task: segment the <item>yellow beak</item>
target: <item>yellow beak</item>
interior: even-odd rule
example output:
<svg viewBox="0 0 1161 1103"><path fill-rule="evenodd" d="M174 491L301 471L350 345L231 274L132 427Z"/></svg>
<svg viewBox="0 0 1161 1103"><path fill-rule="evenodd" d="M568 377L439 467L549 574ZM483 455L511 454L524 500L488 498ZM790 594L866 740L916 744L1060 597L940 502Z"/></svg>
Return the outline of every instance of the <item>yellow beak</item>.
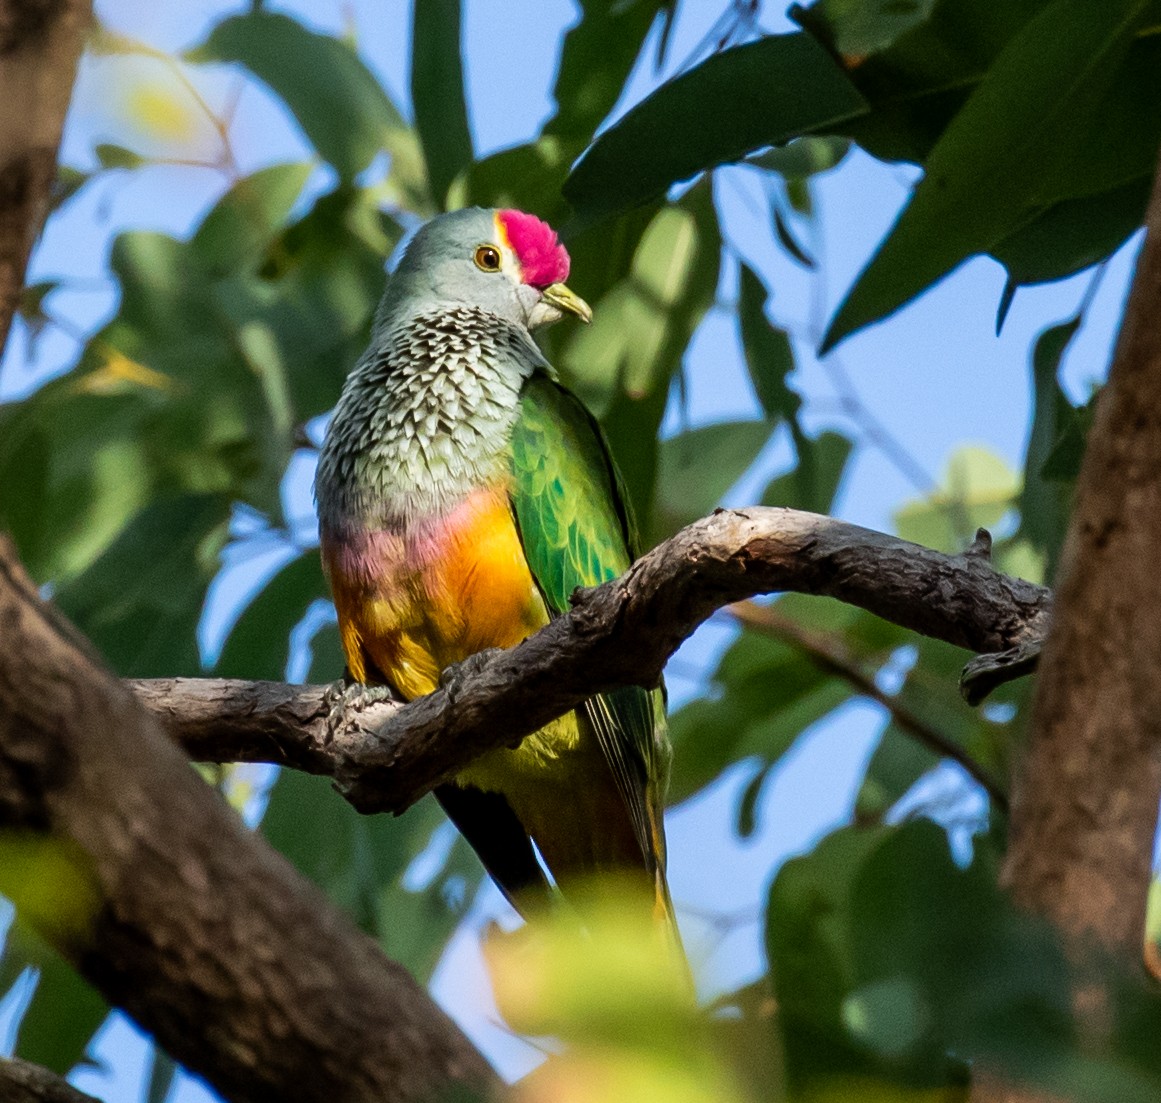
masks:
<svg viewBox="0 0 1161 1103"><path fill-rule="evenodd" d="M592 321L593 314L592 309L585 301L573 292L564 283L553 283L542 291L542 301L546 302L562 311L573 314L586 324Z"/></svg>

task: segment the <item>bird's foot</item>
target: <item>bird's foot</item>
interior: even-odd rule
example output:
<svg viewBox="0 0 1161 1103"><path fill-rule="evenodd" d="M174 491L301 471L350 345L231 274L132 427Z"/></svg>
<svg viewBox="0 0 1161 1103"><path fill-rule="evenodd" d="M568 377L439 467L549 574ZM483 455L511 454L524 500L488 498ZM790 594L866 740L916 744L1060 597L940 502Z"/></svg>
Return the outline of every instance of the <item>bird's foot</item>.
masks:
<svg viewBox="0 0 1161 1103"><path fill-rule="evenodd" d="M339 679L328 687L324 696L324 704L327 708L327 728L329 740L333 740L342 729L349 715L360 712L375 704L397 699L389 686L369 685L344 679Z"/></svg>
<svg viewBox="0 0 1161 1103"><path fill-rule="evenodd" d="M472 654L465 659L444 669L439 677L439 688L445 692L450 703L454 703L475 674L503 649L489 648Z"/></svg>

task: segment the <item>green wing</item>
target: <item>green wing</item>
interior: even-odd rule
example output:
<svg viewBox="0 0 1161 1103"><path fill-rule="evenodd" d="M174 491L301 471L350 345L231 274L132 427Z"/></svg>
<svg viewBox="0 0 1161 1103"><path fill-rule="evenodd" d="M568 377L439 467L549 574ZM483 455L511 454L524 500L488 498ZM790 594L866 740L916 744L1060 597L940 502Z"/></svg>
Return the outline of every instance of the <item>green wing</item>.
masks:
<svg viewBox="0 0 1161 1103"><path fill-rule="evenodd" d="M569 610L569 597L576 588L598 585L624 574L633 559L636 540L628 504L598 424L576 397L546 376L537 373L525 385L512 442L512 502L527 560L553 617ZM664 869L663 836L660 827L669 756L662 692L628 687L590 699L585 709L630 815L647 869L654 873Z"/></svg>

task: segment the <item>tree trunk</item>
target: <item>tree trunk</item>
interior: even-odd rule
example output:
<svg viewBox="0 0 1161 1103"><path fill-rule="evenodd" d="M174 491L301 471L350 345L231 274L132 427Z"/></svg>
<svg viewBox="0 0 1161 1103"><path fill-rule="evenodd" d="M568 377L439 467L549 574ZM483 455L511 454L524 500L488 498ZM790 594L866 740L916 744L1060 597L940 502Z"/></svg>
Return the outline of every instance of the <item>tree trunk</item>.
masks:
<svg viewBox="0 0 1161 1103"><path fill-rule="evenodd" d="M1147 218L1147 231L1106 387L1100 397L1076 491L1074 510L1061 563L1053 622L1041 663L1028 748L1014 794L1011 843L1003 876L1017 902L1054 922L1068 936L1140 958L1161 777L1161 324L1161 187L1155 183Z"/></svg>

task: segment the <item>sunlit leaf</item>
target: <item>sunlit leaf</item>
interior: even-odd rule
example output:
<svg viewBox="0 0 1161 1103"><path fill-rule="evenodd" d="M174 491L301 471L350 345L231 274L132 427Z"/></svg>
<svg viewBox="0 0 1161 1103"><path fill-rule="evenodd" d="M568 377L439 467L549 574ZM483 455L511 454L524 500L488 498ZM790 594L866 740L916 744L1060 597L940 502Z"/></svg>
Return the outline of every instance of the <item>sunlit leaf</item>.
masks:
<svg viewBox="0 0 1161 1103"><path fill-rule="evenodd" d="M957 552L965 550L979 527L993 528L1015 504L1020 487L1017 476L1001 458L980 447L966 446L957 450L950 459L939 490L927 498L904 505L895 515L897 531L903 538L944 551Z"/></svg>
<svg viewBox="0 0 1161 1103"><path fill-rule="evenodd" d="M346 179L365 169L376 154L385 149L400 158L414 152L414 141L401 116L369 69L346 41L311 31L285 14L256 10L248 14L229 17L213 28L205 42L185 55L194 63L219 62L242 64L267 85L285 103L316 150Z"/></svg>
<svg viewBox="0 0 1161 1103"><path fill-rule="evenodd" d="M591 326L574 329L563 347L556 348L553 358L563 377L600 417L628 487L643 531L648 531L656 478L657 436L672 378L677 371L694 331L713 301L717 286L720 258L720 233L709 187L697 187L684 197L679 205L664 207L651 218L639 239L628 235L627 269L594 304L594 320ZM585 272L581 257L598 250L603 236L606 254L616 235L596 234L576 260L578 274ZM588 292L579 279L576 286L581 293Z"/></svg>

